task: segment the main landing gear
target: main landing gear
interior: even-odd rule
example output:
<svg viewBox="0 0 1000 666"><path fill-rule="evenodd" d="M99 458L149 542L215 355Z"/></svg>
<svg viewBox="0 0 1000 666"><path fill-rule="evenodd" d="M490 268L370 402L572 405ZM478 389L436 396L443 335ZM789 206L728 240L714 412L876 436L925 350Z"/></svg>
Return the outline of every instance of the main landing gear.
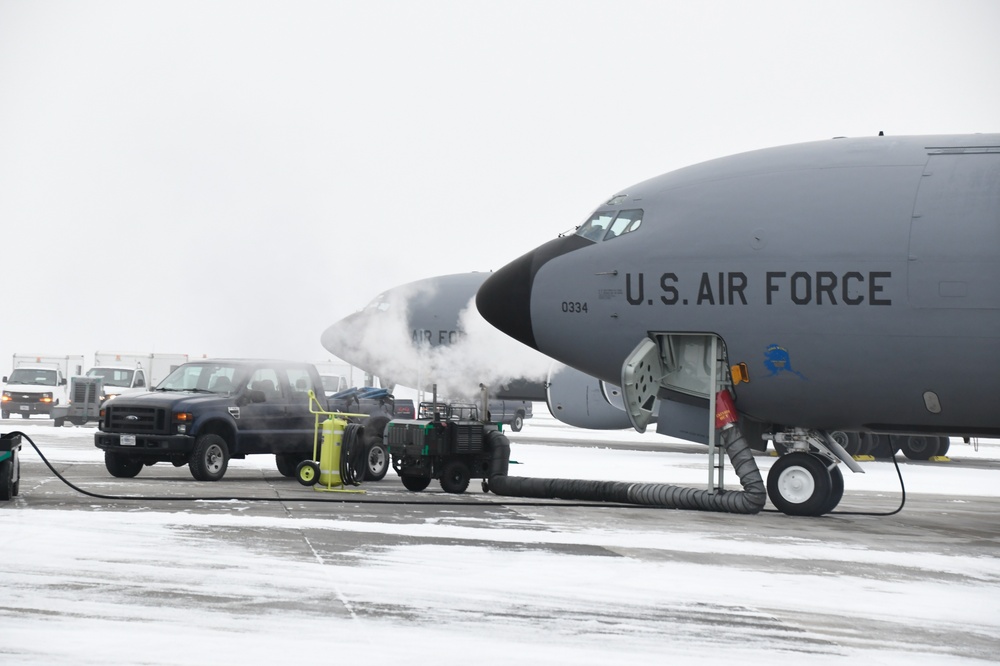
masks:
<svg viewBox="0 0 1000 666"><path fill-rule="evenodd" d="M838 463L843 460L854 472L864 472L850 457L839 443L826 433L797 429L789 432L775 434L775 443L780 443L787 452L774 463L767 475L767 494L773 505L785 514L801 516L819 516L830 512L839 504L844 492L844 478Z"/></svg>

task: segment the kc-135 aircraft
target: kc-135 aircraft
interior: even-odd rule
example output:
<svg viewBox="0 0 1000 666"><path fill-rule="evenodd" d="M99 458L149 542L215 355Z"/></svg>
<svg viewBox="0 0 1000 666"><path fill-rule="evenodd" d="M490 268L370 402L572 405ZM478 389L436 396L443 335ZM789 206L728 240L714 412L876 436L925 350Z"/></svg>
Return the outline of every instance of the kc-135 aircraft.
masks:
<svg viewBox="0 0 1000 666"><path fill-rule="evenodd" d="M607 200L571 235L558 237L494 272L479 289L476 301L483 318L515 339L583 373L622 387L627 418L641 432L655 415L658 432L705 442L710 422L709 407L720 386L732 392L744 432L753 440L768 432L788 450L769 471L766 491L778 509L803 516L831 511L844 487L837 461L861 471L829 433L834 430L1000 437L1000 176L1000 134L930 136L845 138L760 150L709 161L662 175L624 190Z"/></svg>

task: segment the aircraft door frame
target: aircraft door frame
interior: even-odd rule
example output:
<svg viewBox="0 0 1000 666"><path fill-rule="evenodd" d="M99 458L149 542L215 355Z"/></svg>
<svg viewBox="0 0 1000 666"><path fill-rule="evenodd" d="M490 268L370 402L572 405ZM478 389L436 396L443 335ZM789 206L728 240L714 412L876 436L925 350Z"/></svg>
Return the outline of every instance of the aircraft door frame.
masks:
<svg viewBox="0 0 1000 666"><path fill-rule="evenodd" d="M710 333L688 333L654 332L640 342L623 364L621 386L626 413L635 429L642 433L656 412L658 433L714 444L714 419L716 394L726 371L726 346L720 336ZM673 398L653 400L663 388L673 394Z"/></svg>

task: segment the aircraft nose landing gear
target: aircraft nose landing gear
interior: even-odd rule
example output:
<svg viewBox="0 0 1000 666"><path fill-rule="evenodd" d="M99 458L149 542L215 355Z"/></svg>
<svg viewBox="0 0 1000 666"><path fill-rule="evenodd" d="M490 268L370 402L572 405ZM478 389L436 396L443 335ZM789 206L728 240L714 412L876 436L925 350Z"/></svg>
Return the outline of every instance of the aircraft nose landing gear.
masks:
<svg viewBox="0 0 1000 666"><path fill-rule="evenodd" d="M840 469L834 464L828 467L824 458L813 453L793 452L779 458L768 473L767 480L767 488L768 496L777 509L789 515L810 516L818 516L827 513L837 506L843 495L844 489L844 480Z"/></svg>
<svg viewBox="0 0 1000 666"><path fill-rule="evenodd" d="M856 472L863 472L837 442L827 434L801 430L775 434L775 441L788 451L777 460L768 472L766 485L768 497L777 509L789 515L806 516L818 516L832 511L842 499L844 490L844 479L837 460L842 460Z"/></svg>

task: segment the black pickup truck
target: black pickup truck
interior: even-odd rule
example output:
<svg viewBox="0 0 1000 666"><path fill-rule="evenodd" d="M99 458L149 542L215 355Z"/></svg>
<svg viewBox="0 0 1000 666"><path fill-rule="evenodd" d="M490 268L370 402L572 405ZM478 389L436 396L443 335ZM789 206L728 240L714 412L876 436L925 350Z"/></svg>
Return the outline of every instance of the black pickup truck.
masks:
<svg viewBox="0 0 1000 666"><path fill-rule="evenodd" d="M298 463L313 456L315 416L310 413L308 392L312 389L325 410L326 400L318 373L311 364L277 361L225 359L191 362L178 367L150 392L121 396L107 402L102 410L94 445L105 451L105 466L113 476L125 478L135 477L144 466L166 461L178 467L187 464L193 477L201 481L215 481L224 477L230 458L242 459L251 454L274 454L279 472L293 478Z"/></svg>

